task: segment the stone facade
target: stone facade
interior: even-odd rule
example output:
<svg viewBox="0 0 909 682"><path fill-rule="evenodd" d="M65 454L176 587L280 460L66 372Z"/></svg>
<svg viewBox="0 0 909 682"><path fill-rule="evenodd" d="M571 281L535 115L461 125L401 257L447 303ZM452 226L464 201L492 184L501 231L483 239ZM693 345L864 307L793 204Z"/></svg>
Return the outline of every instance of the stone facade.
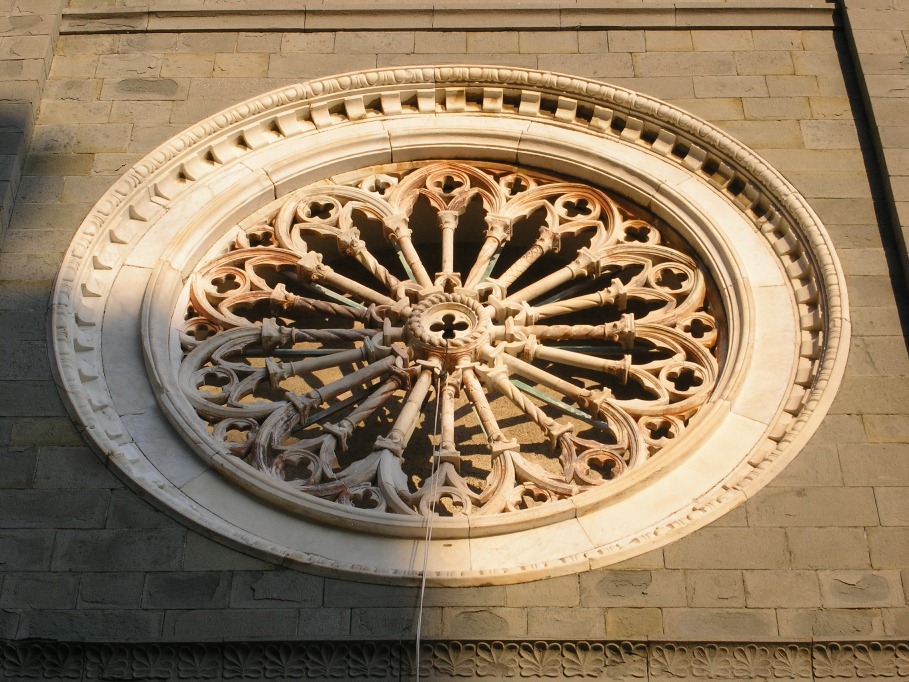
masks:
<svg viewBox="0 0 909 682"><path fill-rule="evenodd" d="M427 589L423 600L421 665L436 679L465 675L580 676L731 678L909 676L904 640L909 640L909 421L905 266L906 140L899 107L905 107L907 13L900 0L827 3L655 3L632 8L614 3L427 11L425 2L402 2L394 8L287 3L253 12L222 3L147 3L88 0L0 0L1 187L4 231L0 251L0 344L9 354L0 375L0 631L7 677L166 679L237 677L399 677L411 671L419 590L306 574L224 546L158 511L106 468L73 425L56 391L47 352L46 304L69 242L96 200L134 163L189 125L249 97L306 79L348 71L419 64L470 63L545 69L600 79L666 100L704 118L756 150L796 186L823 220L841 260L850 296L853 341L844 381L828 414L809 444L773 482L738 509L684 538L626 562L574 575L515 585Z"/></svg>

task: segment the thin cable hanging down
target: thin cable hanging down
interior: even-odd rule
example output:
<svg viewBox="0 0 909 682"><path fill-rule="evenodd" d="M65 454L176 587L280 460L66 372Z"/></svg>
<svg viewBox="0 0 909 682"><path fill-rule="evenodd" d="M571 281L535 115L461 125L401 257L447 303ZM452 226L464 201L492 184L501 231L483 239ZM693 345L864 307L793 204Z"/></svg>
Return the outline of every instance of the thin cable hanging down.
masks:
<svg viewBox="0 0 909 682"><path fill-rule="evenodd" d="M441 440L439 430L439 421L442 386L447 379L447 373L443 366L438 374L436 384L436 401L433 430L433 454L431 458L430 479L432 481L429 492L431 501L430 513L426 516L426 532L424 538L423 564L421 574L421 582L417 612L415 647L415 670L417 679L420 679L420 657L423 608L426 585L430 542L437 498L436 494L438 483L436 472L441 453ZM446 337L445 344L447 354L449 343Z"/></svg>

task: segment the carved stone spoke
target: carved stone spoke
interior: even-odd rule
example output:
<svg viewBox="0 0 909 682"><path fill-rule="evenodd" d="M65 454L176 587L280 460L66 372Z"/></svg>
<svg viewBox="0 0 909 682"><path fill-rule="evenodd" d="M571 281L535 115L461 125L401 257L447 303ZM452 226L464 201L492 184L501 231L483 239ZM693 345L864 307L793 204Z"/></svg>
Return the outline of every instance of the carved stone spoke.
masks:
<svg viewBox="0 0 909 682"><path fill-rule="evenodd" d="M373 514L465 516L523 512L610 484L680 440L710 397L717 376L723 336L714 312L719 298L680 237L658 220L589 186L496 164L433 162L390 166L340 175L337 184L319 183L289 195L278 208L252 216L196 270L187 285L181 341L184 352L179 378L182 390L222 451L294 491Z"/></svg>

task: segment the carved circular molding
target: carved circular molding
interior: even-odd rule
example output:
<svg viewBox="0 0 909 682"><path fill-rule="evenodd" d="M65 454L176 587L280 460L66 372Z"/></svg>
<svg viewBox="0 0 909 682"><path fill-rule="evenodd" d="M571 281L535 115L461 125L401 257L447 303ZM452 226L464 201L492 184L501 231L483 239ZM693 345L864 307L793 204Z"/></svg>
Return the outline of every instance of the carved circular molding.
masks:
<svg viewBox="0 0 909 682"><path fill-rule="evenodd" d="M79 227L57 281L52 302L52 341L61 392L88 439L126 479L176 517L221 540L273 561L377 580L417 580L425 570L432 583L455 585L518 582L609 564L660 546L730 511L758 490L795 456L822 420L843 374L849 339L848 308L841 270L824 229L801 195L758 156L722 131L665 103L618 87L550 73L512 69L455 66L372 71L316 80L255 98L192 127L155 150L116 183ZM444 481L432 495L420 493L426 472L401 481L403 445L420 420L415 415L370 439L383 473L356 484L321 446L329 441L340 450L345 422L320 414L338 407L379 403L383 379L387 395L414 396L415 412L441 410L441 447L424 446L421 456ZM458 437L450 419L459 387L470 396L490 443L487 468L511 471L503 501L484 514L483 484L458 484ZM507 398L554 443L561 471L520 470L521 445L493 432L495 411L482 409L483 394ZM433 237L417 234L394 213L379 216L387 178L404 185L414 176L423 196L437 199ZM451 205L461 173L485 198L471 266L450 267L448 238L470 207ZM563 275L527 270L528 282L503 275L545 232L573 224L584 239L551 262ZM546 371L553 362L639 382L642 391L673 396L643 409L613 383L600 387ZM408 267L405 275L369 258L375 242L347 228L377 217ZM566 186L536 204L542 223L502 208L531 191L523 183ZM378 288L306 244L322 239L381 283ZM313 358L349 359L345 377L318 377ZM434 247L442 251L439 272L420 272L417 261ZM578 436L581 420L608 433L602 443ZM577 205L616 208L583 224ZM325 342L340 315L353 338ZM345 483L334 497L306 487L334 480ZM318 454L304 435L310 426L321 428ZM660 368L634 354L663 353ZM258 439L268 428L285 440ZM289 428L274 431L279 411Z"/></svg>

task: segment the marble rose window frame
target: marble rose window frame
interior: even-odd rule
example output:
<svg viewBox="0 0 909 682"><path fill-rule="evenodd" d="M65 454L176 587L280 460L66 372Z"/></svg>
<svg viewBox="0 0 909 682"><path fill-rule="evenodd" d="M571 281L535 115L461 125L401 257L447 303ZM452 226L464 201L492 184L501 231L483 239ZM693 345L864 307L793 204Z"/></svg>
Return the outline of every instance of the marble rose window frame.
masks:
<svg viewBox="0 0 909 682"><path fill-rule="evenodd" d="M507 583L543 578L610 564L671 542L735 508L762 487L796 455L822 420L844 372L850 329L844 278L826 232L804 198L759 156L717 128L664 102L615 86L553 73L492 67L449 66L378 70L314 80L259 96L189 128L142 159L106 193L79 228L57 280L51 306L51 340L56 374L65 402L91 444L123 478L173 516L214 537L263 558L315 571L379 581L418 581L426 555L428 581L441 585ZM555 512L545 506L508 514L440 520L424 553L423 515L401 521L351 508L340 513L249 467L207 439L176 378L174 311L191 273L225 234L278 200L308 185L363 168L437 160L503 164L571 179L638 206L670 227L696 256L715 285L723 315L724 353L713 389L693 428L658 458L621 476L598 491L560 500Z"/></svg>

